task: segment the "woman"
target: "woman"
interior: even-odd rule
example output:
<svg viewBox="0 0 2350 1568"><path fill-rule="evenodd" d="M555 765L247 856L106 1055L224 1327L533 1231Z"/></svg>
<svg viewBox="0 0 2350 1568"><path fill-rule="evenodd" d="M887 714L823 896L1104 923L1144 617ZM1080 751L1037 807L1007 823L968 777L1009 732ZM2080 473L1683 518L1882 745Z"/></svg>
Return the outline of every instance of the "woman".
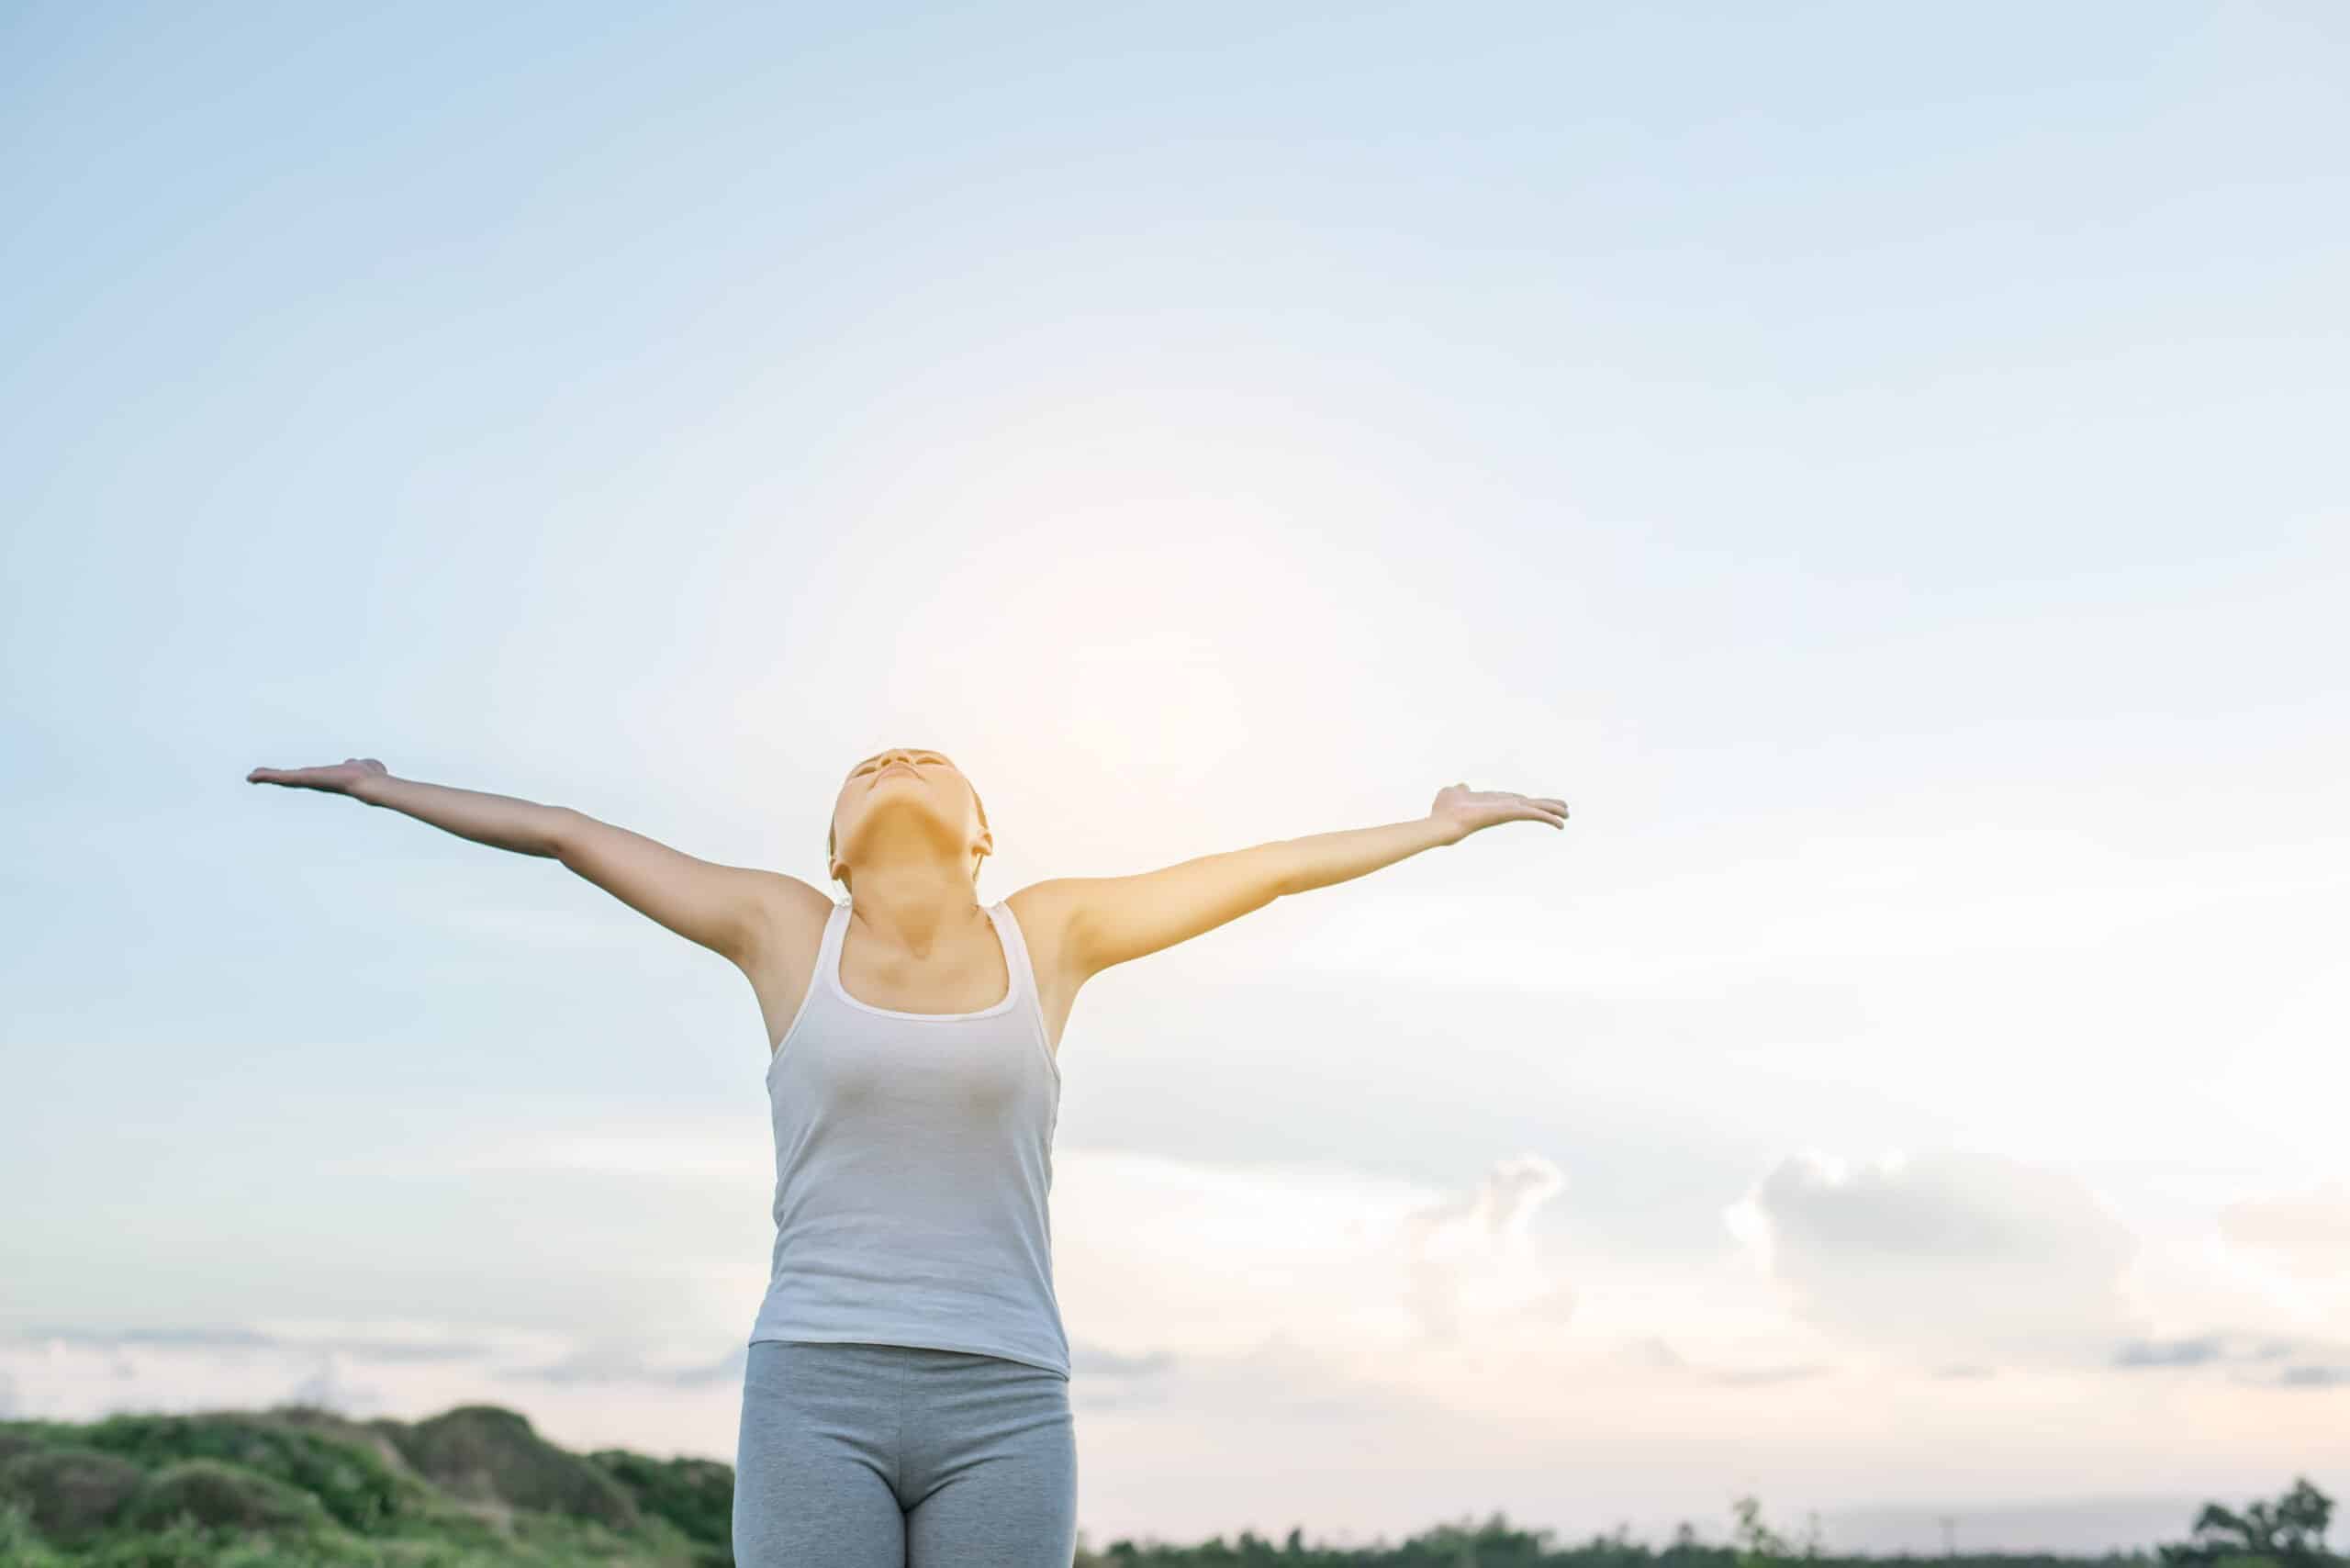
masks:
<svg viewBox="0 0 2350 1568"><path fill-rule="evenodd" d="M1076 1465L1067 1345L1053 1284L1047 1200L1059 1094L1058 1043L1077 991L1095 973L1198 935L1288 894L1344 881L1505 821L1565 822L1563 801L1449 786L1425 818L1258 845L1130 877L1048 879L982 906L975 884L993 842L978 793L948 757L930 749L892 747L852 767L835 798L826 852L842 898L786 874L710 863L571 809L397 778L372 757L301 769L253 768L248 779L342 793L498 848L554 858L667 928L733 960L748 978L764 1013L778 1175L771 1276L749 1339L737 1453L733 1540L742 1568L1068 1567L1075 1554Z"/></svg>

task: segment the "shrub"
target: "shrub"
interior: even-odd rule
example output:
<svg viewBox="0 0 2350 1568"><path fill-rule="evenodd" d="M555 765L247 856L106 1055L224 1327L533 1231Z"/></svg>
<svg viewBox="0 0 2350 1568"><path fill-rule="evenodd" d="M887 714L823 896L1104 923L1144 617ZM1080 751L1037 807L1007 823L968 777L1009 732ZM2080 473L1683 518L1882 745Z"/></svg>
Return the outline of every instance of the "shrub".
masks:
<svg viewBox="0 0 2350 1568"><path fill-rule="evenodd" d="M0 1464L20 1454L43 1446L42 1440L28 1431L13 1428L0 1428Z"/></svg>
<svg viewBox="0 0 2350 1568"><path fill-rule="evenodd" d="M693 1542L717 1546L731 1546L734 1476L732 1466L716 1461L688 1457L662 1460L619 1449L594 1450L588 1458L627 1489L643 1513L667 1519Z"/></svg>
<svg viewBox="0 0 2350 1568"><path fill-rule="evenodd" d="M64 1544L88 1537L113 1521L142 1483L143 1473L137 1465L96 1448L75 1444L41 1445L0 1462L0 1500L21 1503L37 1530Z"/></svg>
<svg viewBox="0 0 2350 1568"><path fill-rule="evenodd" d="M638 1525L641 1513L629 1492L602 1469L539 1438L525 1417L495 1406L466 1406L391 1433L403 1457L417 1472L458 1495L502 1502L515 1507L561 1513L626 1530Z"/></svg>
<svg viewBox="0 0 2350 1568"><path fill-rule="evenodd" d="M0 1562L11 1568L65 1568L66 1559L50 1549L43 1541L31 1518L29 1509L23 1502L0 1499Z"/></svg>
<svg viewBox="0 0 2350 1568"><path fill-rule="evenodd" d="M118 1414L91 1424L80 1436L88 1444L151 1468L191 1459L218 1461L254 1472L313 1496L337 1522L361 1533L381 1529L388 1519L404 1512L420 1488L413 1478L400 1476L367 1442L306 1428L297 1421L244 1412L211 1412L187 1415Z"/></svg>
<svg viewBox="0 0 2350 1568"><path fill-rule="evenodd" d="M238 1530L330 1528L331 1518L319 1500L310 1494L248 1467L212 1459L195 1459L170 1463L148 1477L121 1512L120 1522L130 1528L151 1530L163 1528L185 1515L202 1527Z"/></svg>

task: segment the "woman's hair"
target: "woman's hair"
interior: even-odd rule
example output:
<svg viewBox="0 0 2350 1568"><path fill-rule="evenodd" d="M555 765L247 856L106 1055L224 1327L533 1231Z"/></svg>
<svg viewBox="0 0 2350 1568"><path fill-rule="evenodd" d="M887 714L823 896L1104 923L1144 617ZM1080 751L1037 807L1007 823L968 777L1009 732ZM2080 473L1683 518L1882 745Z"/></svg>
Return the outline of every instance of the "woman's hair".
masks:
<svg viewBox="0 0 2350 1568"><path fill-rule="evenodd" d="M836 853L836 827L828 822L826 858L828 872ZM975 805L980 825L984 831L989 826L983 803L974 785L972 791ZM973 881L976 888L979 867L975 864L973 873Z"/></svg>

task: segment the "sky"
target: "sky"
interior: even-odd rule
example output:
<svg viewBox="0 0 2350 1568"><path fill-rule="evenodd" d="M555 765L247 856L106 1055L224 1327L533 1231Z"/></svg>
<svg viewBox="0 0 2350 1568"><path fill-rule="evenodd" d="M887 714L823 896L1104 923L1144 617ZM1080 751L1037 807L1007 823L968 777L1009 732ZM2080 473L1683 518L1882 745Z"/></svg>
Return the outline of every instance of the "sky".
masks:
<svg viewBox="0 0 2350 1568"><path fill-rule="evenodd" d="M826 812L847 766L889 745L943 749L981 790L996 840L981 894L1420 815L1452 781L1567 800L1566 829L1516 823L1272 906L1088 982L1064 1036L1052 1215L1089 1540L1256 1531L1365 1542L1499 1509L1528 1528L1726 1539L1735 1495L1845 1551L2083 1550L2183 1538L2202 1502L2275 1498L2300 1474L2350 1500L2350 876L2345 394L2350 394L2350 19L2334 6L2132 5L606 7L9 6L0 39L0 641L6 652L0 801L0 1417L318 1401L365 1417L504 1404L558 1443L733 1459L743 1358L772 1240L763 1021L743 975L563 869L245 772L374 756L399 775L570 806L709 858L826 880Z"/></svg>

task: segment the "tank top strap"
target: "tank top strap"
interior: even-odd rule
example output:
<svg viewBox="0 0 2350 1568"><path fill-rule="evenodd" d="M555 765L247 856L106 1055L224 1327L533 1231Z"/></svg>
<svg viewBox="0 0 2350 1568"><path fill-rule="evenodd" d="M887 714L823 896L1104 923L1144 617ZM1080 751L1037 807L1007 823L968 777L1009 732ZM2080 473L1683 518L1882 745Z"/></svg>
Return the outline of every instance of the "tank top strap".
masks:
<svg viewBox="0 0 2350 1568"><path fill-rule="evenodd" d="M1007 902L1000 900L987 907L987 912L998 934L1004 956L1014 1003L1034 1009L1038 1003L1038 991L1031 959L1016 917L1010 913Z"/></svg>
<svg viewBox="0 0 2350 1568"><path fill-rule="evenodd" d="M821 989L828 996L838 988L837 978L845 933L852 911L852 903L848 897L843 896L835 900L834 908L828 918L820 946L818 961L813 978L817 983L811 990Z"/></svg>
<svg viewBox="0 0 2350 1568"><path fill-rule="evenodd" d="M1002 900L989 908L1002 941L1011 978L1012 1010L1024 1020L1038 1054L1049 1073L1054 1099L1054 1119L1057 1124L1059 1093L1062 1079L1057 1054L1050 1042L1040 993L1031 957L1016 915Z"/></svg>

